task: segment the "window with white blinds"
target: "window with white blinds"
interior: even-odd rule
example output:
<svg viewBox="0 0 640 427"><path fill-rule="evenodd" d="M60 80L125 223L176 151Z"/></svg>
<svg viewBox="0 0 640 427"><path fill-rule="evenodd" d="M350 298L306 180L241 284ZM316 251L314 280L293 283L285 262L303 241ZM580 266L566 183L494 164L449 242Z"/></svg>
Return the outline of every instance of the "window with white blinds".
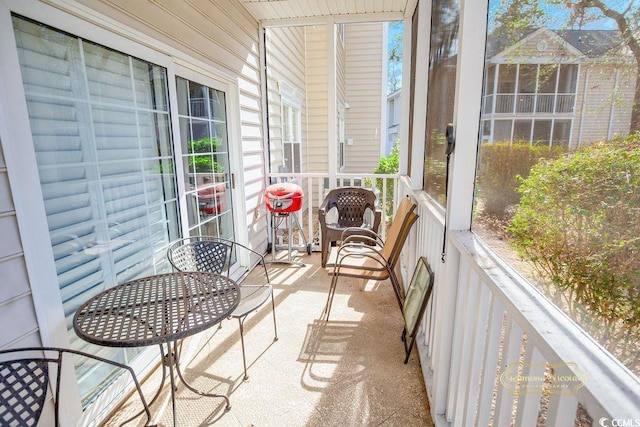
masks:
<svg viewBox="0 0 640 427"><path fill-rule="evenodd" d="M14 15L13 23L36 156L60 290L73 348L82 349L88 346L72 332L71 318L81 303L105 289L134 278L171 270L164 253L168 243L179 235L176 187L170 127L166 72L163 68ZM110 372L96 372L97 367L77 366L81 392L85 401L95 395L97 388L108 382ZM95 347L91 352L128 363L135 357L136 351Z"/></svg>

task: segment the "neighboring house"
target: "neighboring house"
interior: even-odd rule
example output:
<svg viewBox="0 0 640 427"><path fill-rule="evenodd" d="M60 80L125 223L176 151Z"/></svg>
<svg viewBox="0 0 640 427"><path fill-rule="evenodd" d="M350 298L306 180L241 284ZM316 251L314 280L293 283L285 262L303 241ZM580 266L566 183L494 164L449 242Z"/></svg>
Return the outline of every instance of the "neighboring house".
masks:
<svg viewBox="0 0 640 427"><path fill-rule="evenodd" d="M482 118L482 140L490 142L523 140L538 144L553 144L575 147L581 143L610 138L617 134L628 134L636 76L633 57L622 47L618 31L566 30L552 30L545 27L524 32L512 37L505 37L495 33L490 36L487 45L487 64L485 74L485 89Z"/></svg>
<svg viewBox="0 0 640 427"><path fill-rule="evenodd" d="M402 106L402 89L399 89L387 95L387 109L386 136L386 146L383 155L387 156L390 154L395 143L400 138L400 125Z"/></svg>
<svg viewBox="0 0 640 427"><path fill-rule="evenodd" d="M387 83L387 23L380 22L345 24L345 76L346 80L345 107L345 124L344 135L342 139L346 141L344 165L341 171L346 172L372 173L377 166L381 157L384 156L385 140L386 91Z"/></svg>
<svg viewBox="0 0 640 427"><path fill-rule="evenodd" d="M302 172L325 173L329 171L327 142L329 124L327 100L326 94L330 85L335 88L337 108L335 120L337 143L337 172L349 172L372 173L386 149L384 126L385 120L386 49L387 24L383 22L335 24L336 39L335 54L335 81L330 81L327 72L328 62L327 31L325 26L266 28L267 60L270 163L272 172Z"/></svg>

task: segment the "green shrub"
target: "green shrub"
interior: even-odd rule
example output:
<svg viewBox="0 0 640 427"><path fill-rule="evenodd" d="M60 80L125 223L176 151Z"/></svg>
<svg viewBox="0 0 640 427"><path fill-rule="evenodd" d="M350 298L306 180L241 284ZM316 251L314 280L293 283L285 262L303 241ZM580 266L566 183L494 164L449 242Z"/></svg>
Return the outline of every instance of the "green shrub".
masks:
<svg viewBox="0 0 640 427"><path fill-rule="evenodd" d="M514 247L522 258L530 262L538 273L564 300L571 311L580 306L598 319L598 328L606 327L597 333L603 340L619 346L620 342L614 342L612 336L617 334L620 339L627 340L631 331L637 332L640 325L640 193L640 154L639 133L608 143L600 142L555 160L543 161L533 167L529 175L518 189L521 198L509 227Z"/></svg>
<svg viewBox="0 0 640 427"><path fill-rule="evenodd" d="M396 140L389 156L381 158L378 165L373 173L376 174L397 174L399 170L399 140ZM386 179L386 205L384 209L387 216L392 215L394 207L393 204L394 188L393 179ZM375 179L375 185L381 195L384 190L383 185L383 179Z"/></svg>
<svg viewBox="0 0 640 427"><path fill-rule="evenodd" d="M213 159L212 154L216 152L221 145L221 141L217 138L204 137L198 140L191 140L188 142L189 146L189 153L195 154L189 157L190 169L195 172L199 172L210 173L208 172L221 173L225 170Z"/></svg>
<svg viewBox="0 0 640 427"><path fill-rule="evenodd" d="M517 190L520 178L526 178L533 165L537 164L540 160L556 158L566 152L565 148L558 146L542 146L532 145L527 142L499 142L497 143L486 143L481 145L479 153L479 164L477 180L478 196L482 203L483 213L491 216L500 217L506 216L509 208L516 205L520 201L520 196Z"/></svg>

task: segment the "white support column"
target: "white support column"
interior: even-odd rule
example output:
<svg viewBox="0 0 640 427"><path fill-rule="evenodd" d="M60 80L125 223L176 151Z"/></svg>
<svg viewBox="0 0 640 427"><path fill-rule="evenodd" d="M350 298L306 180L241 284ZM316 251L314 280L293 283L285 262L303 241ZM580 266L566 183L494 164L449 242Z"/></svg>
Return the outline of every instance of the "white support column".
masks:
<svg viewBox="0 0 640 427"><path fill-rule="evenodd" d="M327 92L328 135L328 162L329 188L335 188L338 161L337 138L337 78L336 73L337 69L336 62L336 33L333 20L326 21L326 38L327 60Z"/></svg>
<svg viewBox="0 0 640 427"><path fill-rule="evenodd" d="M399 166L399 175L408 175L408 161L410 154L408 149L409 133L409 128L410 100L410 96L409 92L411 75L411 44L412 24L412 13L408 13L403 20L403 43L402 88L402 102L400 118L400 130L399 137L400 141Z"/></svg>
<svg viewBox="0 0 640 427"><path fill-rule="evenodd" d="M409 173L411 177L411 187L415 190L423 189L424 162L427 106L428 76L430 42L431 18L431 1L421 1L419 4L418 15L418 34L416 46L416 55L413 112L412 146L410 155L412 159L411 166ZM416 31L415 27L412 31Z"/></svg>
<svg viewBox="0 0 640 427"><path fill-rule="evenodd" d="M456 146L452 156L447 199L446 222L448 230L469 230L471 226L471 216L473 204L476 162L482 98L482 86L485 52L487 3L470 0L461 0L460 14L456 84L454 107L454 119ZM451 326L446 326L437 330L433 390L435 414L445 414L450 384L448 382L451 365ZM457 251L447 249L447 253L443 281L446 290L441 297L441 316L437 324L442 325L450 325L456 307L454 303L458 285L460 256ZM414 139L414 151L417 143ZM448 238L453 233L447 233ZM414 137L416 129L414 123Z"/></svg>
<svg viewBox="0 0 640 427"><path fill-rule="evenodd" d="M456 143L455 150L452 156L447 211L448 222L450 230L468 230L471 225L471 214L473 206L477 148L479 138L485 52L487 3L469 0L461 0L461 7L458 60L457 65L456 87L454 111L454 120Z"/></svg>

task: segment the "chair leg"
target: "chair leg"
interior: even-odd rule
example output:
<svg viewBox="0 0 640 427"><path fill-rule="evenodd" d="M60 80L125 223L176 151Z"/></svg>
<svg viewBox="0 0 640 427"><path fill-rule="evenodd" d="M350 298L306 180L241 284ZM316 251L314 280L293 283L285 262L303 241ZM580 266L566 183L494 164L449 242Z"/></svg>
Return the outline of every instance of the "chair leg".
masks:
<svg viewBox="0 0 640 427"><path fill-rule="evenodd" d="M244 318L239 317L238 319L239 323L239 329L241 337L242 355L243 359L244 375L244 381L248 380L247 370L246 357L245 346L244 337L244 333L243 328Z"/></svg>
<svg viewBox="0 0 640 427"><path fill-rule="evenodd" d="M389 276L399 307L402 312L403 309L403 305L400 288L400 284L395 274L392 269L387 266L387 269Z"/></svg>
<svg viewBox="0 0 640 427"><path fill-rule="evenodd" d="M332 280L329 291L327 301L324 308L322 317L325 317L325 321L328 321L329 319L330 312L337 285L337 281L338 275L334 273L332 279Z"/></svg>
<svg viewBox="0 0 640 427"><path fill-rule="evenodd" d="M276 321L275 304L274 300L273 291L271 294L272 306L272 310L274 329L274 341L277 341L278 339L277 328Z"/></svg>
<svg viewBox="0 0 640 427"><path fill-rule="evenodd" d="M328 236L324 235L322 236L321 255L321 265L324 269L325 268L327 263L330 250L331 249L329 239L328 241ZM323 233L326 234L328 233Z"/></svg>

